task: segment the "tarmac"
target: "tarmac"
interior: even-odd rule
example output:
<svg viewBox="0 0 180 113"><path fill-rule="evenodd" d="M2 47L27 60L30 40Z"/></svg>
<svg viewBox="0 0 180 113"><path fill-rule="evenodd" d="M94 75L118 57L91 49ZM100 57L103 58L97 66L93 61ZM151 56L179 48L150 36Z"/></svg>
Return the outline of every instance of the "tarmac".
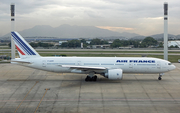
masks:
<svg viewBox="0 0 180 113"><path fill-rule="evenodd" d="M0 64L0 113L66 113L180 113L180 63L173 63L177 67L175 70L168 72L163 76L161 81L157 80L158 74L123 74L123 80L120 81L116 80L109 80L99 75L98 76L98 80L95 82L85 82L86 74L61 73L57 73L49 72L11 64Z"/></svg>

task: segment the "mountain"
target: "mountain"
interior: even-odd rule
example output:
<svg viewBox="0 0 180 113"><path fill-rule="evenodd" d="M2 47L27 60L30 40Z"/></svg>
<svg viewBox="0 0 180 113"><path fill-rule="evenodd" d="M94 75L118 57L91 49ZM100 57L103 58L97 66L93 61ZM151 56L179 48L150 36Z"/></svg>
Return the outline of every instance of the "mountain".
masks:
<svg viewBox="0 0 180 113"><path fill-rule="evenodd" d="M152 37L157 40L163 40L164 36L163 32L162 34L151 35L151 37ZM171 38L177 37L175 35L169 34L168 35L169 40Z"/></svg>
<svg viewBox="0 0 180 113"><path fill-rule="evenodd" d="M178 38L176 39L180 39L180 35L175 36Z"/></svg>
<svg viewBox="0 0 180 113"><path fill-rule="evenodd" d="M141 36L141 35L134 33L123 32L122 34L121 32L121 36L128 38L137 37Z"/></svg>
<svg viewBox="0 0 180 113"><path fill-rule="evenodd" d="M136 37L132 37L131 40L142 40L147 37L145 36L134 36Z"/></svg>
<svg viewBox="0 0 180 113"><path fill-rule="evenodd" d="M65 24L58 27L54 28L48 25L39 25L29 29L24 30L19 32L23 37L50 37L67 38L87 38L106 37L121 37L130 38L136 36L140 36L137 34L133 33L129 33L125 32L121 33L116 32L105 29L98 28L93 26L75 26L77 25L72 26ZM1 37L9 37L10 35L11 34L7 34L3 36Z"/></svg>
<svg viewBox="0 0 180 113"><path fill-rule="evenodd" d="M162 34L158 34L147 36L136 36L130 39L134 40L139 39L137 40L142 40L147 37L152 37L156 40L163 40L164 36L163 32ZM168 34L168 39L178 39L176 38L180 37L180 35L175 36L177 35Z"/></svg>
<svg viewBox="0 0 180 113"><path fill-rule="evenodd" d="M135 39L143 40L143 39L148 36L143 36L138 34L125 32L121 33L112 31L105 29L98 28L93 26L76 26L78 25L71 26L67 24L65 24L58 27L55 27L55 28L48 25L39 25L35 26L32 28L21 31L18 32L24 37L34 37L38 38L43 37L49 37L65 38L95 38L112 39L128 39L137 40ZM164 35L163 36L163 33L161 34L152 35L150 36L157 40L162 40ZM172 39L176 38L174 39L180 38L180 35L174 36L176 35L169 34L168 37ZM2 35L1 39L9 39L6 37L9 37L10 40L10 34L7 34L3 36Z"/></svg>

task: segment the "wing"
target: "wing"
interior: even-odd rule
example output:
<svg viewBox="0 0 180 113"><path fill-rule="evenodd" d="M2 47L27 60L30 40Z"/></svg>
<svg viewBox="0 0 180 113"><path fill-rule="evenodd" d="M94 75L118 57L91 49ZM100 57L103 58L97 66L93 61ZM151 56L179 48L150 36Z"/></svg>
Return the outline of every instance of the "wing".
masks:
<svg viewBox="0 0 180 113"><path fill-rule="evenodd" d="M85 71L104 71L108 68L102 67L95 67L85 66L81 66L67 65L59 65L59 66L68 68L73 69L75 69Z"/></svg>
<svg viewBox="0 0 180 113"><path fill-rule="evenodd" d="M23 61L12 60L11 63L16 63L27 64L31 64L33 62Z"/></svg>

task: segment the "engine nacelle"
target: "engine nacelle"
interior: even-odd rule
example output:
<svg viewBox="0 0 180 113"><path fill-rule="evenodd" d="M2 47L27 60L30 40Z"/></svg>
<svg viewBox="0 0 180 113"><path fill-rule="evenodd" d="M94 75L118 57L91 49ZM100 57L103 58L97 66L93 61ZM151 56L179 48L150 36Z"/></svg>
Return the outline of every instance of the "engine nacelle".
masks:
<svg viewBox="0 0 180 113"><path fill-rule="evenodd" d="M123 70L121 69L109 69L107 73L105 73L105 77L109 79L114 79L115 80L120 79L120 81L123 77Z"/></svg>

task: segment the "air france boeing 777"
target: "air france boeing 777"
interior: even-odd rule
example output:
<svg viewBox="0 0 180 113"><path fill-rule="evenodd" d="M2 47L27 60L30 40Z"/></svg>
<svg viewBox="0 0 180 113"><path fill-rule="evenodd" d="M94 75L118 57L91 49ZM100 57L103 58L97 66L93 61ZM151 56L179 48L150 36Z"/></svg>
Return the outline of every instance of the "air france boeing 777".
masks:
<svg viewBox="0 0 180 113"><path fill-rule="evenodd" d="M15 45L18 51L20 58L18 58L12 59L11 63L13 63L33 68L48 71L63 73L73 73L88 74L88 75L85 79L85 81L96 81L97 77L95 74L99 74L109 79L117 80L118 79L122 79L123 77L123 73L144 73L159 74L159 75L158 79L161 80L161 78L164 72L167 72L172 70L176 68L175 66L168 61L161 59L156 58L140 57L41 57L25 40L19 33L15 32L11 32L11 34L15 43Z"/></svg>

